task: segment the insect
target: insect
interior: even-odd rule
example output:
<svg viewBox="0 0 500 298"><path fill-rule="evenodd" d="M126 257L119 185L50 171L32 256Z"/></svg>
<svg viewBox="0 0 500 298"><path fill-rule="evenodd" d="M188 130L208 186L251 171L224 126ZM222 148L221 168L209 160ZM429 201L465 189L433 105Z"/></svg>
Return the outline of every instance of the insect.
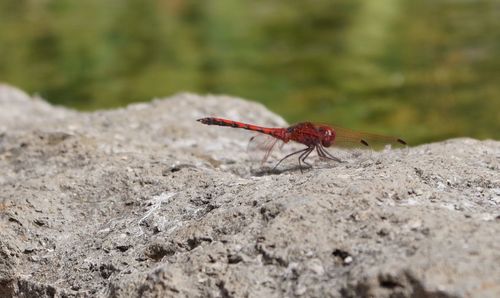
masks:
<svg viewBox="0 0 500 298"><path fill-rule="evenodd" d="M373 144L395 144L408 145L405 141L399 138L355 131L330 125L318 124L314 124L310 122L304 122L298 123L286 128L270 128L214 117L207 117L196 120L204 124L211 125L226 126L236 128L240 128L261 133L273 137L275 140L267 145L267 151L264 160L268 157L278 141L286 143L293 141L307 146L300 150L290 153L278 161L273 170L286 159L297 154L300 169L302 173L302 163L312 168L312 165L306 162L306 158L315 150L320 157L334 161L341 162L341 160L331 154L325 149L333 145L343 147L367 147Z"/></svg>

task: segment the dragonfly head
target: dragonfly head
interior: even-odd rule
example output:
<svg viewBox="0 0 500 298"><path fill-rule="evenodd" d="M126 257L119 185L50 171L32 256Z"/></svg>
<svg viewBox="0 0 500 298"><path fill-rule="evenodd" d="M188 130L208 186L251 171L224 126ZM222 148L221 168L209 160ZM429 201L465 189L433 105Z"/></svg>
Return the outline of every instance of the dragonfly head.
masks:
<svg viewBox="0 0 500 298"><path fill-rule="evenodd" d="M331 146L335 139L335 131L331 128L327 126L320 126L319 125L318 130L321 136L321 142L322 146L327 147Z"/></svg>

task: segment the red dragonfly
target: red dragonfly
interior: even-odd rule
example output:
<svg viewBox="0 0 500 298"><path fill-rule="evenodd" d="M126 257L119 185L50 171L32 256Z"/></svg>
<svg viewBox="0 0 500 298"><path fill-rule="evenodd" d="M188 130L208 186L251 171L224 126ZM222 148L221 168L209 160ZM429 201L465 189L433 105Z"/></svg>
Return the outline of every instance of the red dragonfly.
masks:
<svg viewBox="0 0 500 298"><path fill-rule="evenodd" d="M293 141L304 145L307 147L291 153L284 157L274 166L273 170L284 160L294 155L299 154L298 158L300 170L302 171L302 162L311 168L312 166L304 160L315 150L320 157L339 162L342 161L328 152L325 148L329 147L333 145L343 147L367 147L373 144L377 144L408 145L405 141L400 138L353 131L348 129L322 124L314 124L310 122L304 122L298 123L287 128L270 128L214 117L207 117L196 120L207 125L211 125L226 126L236 128L240 128L272 136L276 140L268 145L267 152L264 161L269 155L277 141L280 140L286 143Z"/></svg>

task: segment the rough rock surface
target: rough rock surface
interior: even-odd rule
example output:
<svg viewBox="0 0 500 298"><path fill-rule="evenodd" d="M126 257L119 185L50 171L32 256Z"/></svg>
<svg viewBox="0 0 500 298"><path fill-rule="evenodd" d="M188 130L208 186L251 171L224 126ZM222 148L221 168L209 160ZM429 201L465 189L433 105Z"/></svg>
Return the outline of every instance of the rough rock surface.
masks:
<svg viewBox="0 0 500 298"><path fill-rule="evenodd" d="M193 120L209 114L269 125L285 125L284 121L258 104L228 97L185 94L116 110L82 113L52 106L11 87L0 85L0 297L295 297L500 297L500 142L490 140L456 139L399 150L359 154L343 163L329 163L312 158L315 167L301 174L294 158L274 172L254 168L245 151L250 133L241 130L203 125Z"/></svg>

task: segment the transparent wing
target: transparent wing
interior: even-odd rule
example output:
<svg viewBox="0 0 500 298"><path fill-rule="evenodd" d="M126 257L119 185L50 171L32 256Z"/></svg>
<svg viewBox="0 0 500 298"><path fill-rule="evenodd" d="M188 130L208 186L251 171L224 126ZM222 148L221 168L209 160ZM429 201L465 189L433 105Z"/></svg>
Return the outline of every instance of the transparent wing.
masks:
<svg viewBox="0 0 500 298"><path fill-rule="evenodd" d="M250 138L247 148L247 152L251 160L259 162L263 164L267 161L274 151L280 151L285 143L282 141L269 135L262 134L258 134Z"/></svg>
<svg viewBox="0 0 500 298"><path fill-rule="evenodd" d="M356 131L340 127L334 126L329 126L335 131L336 135L333 145L334 146L349 148L355 147L360 148L366 147L374 149L381 149L389 145L396 148L403 147L407 145L405 141L400 138L396 137L363 132Z"/></svg>

